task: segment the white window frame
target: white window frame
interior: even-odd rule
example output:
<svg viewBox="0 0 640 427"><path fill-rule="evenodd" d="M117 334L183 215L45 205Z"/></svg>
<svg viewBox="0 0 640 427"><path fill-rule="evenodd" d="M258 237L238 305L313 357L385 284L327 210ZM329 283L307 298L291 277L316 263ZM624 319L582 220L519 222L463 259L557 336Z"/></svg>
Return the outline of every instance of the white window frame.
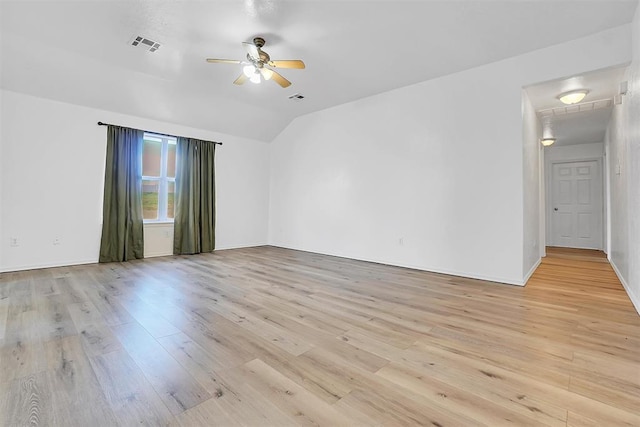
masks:
<svg viewBox="0 0 640 427"><path fill-rule="evenodd" d="M157 219L143 219L143 223L174 223L174 218L167 218L168 196L168 183L174 183L174 195L175 193L175 177L167 177L168 148L169 144L176 144L178 140L174 137L145 132L143 138L146 141L161 142L160 171L160 177L142 175L142 181L158 181L158 215ZM174 210L175 208L175 198L174 200Z"/></svg>

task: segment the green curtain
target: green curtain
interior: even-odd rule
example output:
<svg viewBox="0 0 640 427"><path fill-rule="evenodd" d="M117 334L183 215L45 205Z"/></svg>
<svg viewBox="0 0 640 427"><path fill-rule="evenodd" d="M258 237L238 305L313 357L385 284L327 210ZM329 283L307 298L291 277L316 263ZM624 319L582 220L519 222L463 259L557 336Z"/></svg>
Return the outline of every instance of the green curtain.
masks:
<svg viewBox="0 0 640 427"><path fill-rule="evenodd" d="M103 212L103 222L99 262L120 262L144 257L141 177L142 161L143 131L134 129L108 125L107 134L107 148L104 193Z"/></svg>
<svg viewBox="0 0 640 427"><path fill-rule="evenodd" d="M206 252L212 252L215 247L215 143L196 139L179 137L177 141L177 158L176 195L174 223L174 254L190 254Z"/></svg>

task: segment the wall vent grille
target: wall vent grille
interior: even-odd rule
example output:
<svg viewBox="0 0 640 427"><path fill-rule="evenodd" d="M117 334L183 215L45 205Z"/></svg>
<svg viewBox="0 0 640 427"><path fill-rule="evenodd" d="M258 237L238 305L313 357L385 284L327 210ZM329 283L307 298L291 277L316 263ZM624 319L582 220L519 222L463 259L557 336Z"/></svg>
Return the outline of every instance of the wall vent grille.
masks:
<svg viewBox="0 0 640 427"><path fill-rule="evenodd" d="M291 95L288 97L290 100L299 101L303 100L305 98L304 95L300 94L301 93L298 93Z"/></svg>

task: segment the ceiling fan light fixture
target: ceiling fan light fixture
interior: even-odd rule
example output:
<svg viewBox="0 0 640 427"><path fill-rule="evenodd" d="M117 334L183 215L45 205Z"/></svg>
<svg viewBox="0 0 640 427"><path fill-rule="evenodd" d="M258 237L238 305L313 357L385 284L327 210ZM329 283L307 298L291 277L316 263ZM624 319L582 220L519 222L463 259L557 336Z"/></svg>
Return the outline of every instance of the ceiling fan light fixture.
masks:
<svg viewBox="0 0 640 427"><path fill-rule="evenodd" d="M292 83L278 72L269 68L265 68L265 65L276 68L291 69L304 69L305 65L303 61L298 59L290 60L276 60L272 61L268 53L260 49L265 45L265 40L260 37L253 38L253 43L242 43L246 51L246 60L235 60L215 58L207 58L206 62L211 63L234 64L242 65L242 73L232 83L236 85L243 85L248 80L255 84L270 80L276 82L281 88L288 88Z"/></svg>
<svg viewBox="0 0 640 427"><path fill-rule="evenodd" d="M269 80L271 79L273 75L273 71L269 69L265 68L261 68L260 71L262 75L262 76L265 80Z"/></svg>
<svg viewBox="0 0 640 427"><path fill-rule="evenodd" d="M257 72L252 75L251 74L250 80L252 83L257 84L261 83L261 80L260 73Z"/></svg>
<svg viewBox="0 0 640 427"><path fill-rule="evenodd" d="M554 144L556 140L556 138L544 138L540 140L541 144L546 147Z"/></svg>
<svg viewBox="0 0 640 427"><path fill-rule="evenodd" d="M589 91L585 89L581 89L579 90L575 90L563 93L558 96L558 98L563 104L570 105L578 103L582 101L588 93Z"/></svg>
<svg viewBox="0 0 640 427"><path fill-rule="evenodd" d="M251 78L256 72L256 68L254 65L250 64L243 67L243 72L247 77Z"/></svg>

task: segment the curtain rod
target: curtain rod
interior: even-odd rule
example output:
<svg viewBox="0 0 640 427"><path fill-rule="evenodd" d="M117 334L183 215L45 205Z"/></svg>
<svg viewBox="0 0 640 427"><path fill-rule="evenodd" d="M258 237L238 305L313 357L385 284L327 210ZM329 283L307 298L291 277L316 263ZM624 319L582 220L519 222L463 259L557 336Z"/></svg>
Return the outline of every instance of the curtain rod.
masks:
<svg viewBox="0 0 640 427"><path fill-rule="evenodd" d="M143 132L150 133L163 136L173 137L177 137L178 136L167 134L161 133L153 131L142 130ZM96 123L100 126L107 126L112 124L110 124L99 121ZM217 145L223 145L223 143L222 142L208 141L206 142L211 142ZM111 125L114 126L119 126L117 125Z"/></svg>

